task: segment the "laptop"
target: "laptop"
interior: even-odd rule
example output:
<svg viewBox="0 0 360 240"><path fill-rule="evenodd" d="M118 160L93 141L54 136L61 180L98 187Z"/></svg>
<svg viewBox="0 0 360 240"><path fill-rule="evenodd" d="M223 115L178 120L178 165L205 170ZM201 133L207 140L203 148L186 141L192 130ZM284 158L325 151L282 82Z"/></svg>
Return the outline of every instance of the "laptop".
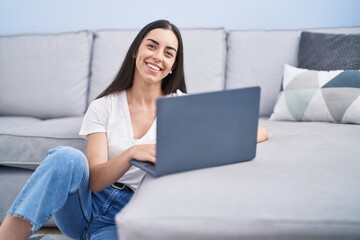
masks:
<svg viewBox="0 0 360 240"><path fill-rule="evenodd" d="M256 155L258 121L259 117L260 87L254 87L186 95L182 96L170 97L161 98L157 100L157 124L156 163L145 162L133 159L130 163L155 177L176 173L205 168L218 166L252 160Z"/></svg>

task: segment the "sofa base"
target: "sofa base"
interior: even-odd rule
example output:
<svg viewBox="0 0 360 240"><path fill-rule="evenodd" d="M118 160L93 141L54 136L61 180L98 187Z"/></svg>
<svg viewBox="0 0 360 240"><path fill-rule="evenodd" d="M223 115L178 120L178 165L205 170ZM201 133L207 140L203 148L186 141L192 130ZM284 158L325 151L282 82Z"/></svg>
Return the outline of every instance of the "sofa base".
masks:
<svg viewBox="0 0 360 240"><path fill-rule="evenodd" d="M0 200L1 204L0 205L0 222L2 222L7 212L8 211L17 195L25 184L33 172L32 170L17 168L0 166L0 187L1 191ZM52 227L56 226L53 220L51 219L43 226L48 227Z"/></svg>

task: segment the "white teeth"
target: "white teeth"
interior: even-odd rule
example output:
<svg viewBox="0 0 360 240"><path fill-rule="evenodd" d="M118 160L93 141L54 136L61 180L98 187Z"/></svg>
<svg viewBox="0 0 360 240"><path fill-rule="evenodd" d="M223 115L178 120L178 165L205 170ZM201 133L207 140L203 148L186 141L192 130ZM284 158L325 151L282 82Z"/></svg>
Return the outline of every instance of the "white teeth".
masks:
<svg viewBox="0 0 360 240"><path fill-rule="evenodd" d="M147 64L147 66L156 71L159 71L160 69L160 68L152 64Z"/></svg>

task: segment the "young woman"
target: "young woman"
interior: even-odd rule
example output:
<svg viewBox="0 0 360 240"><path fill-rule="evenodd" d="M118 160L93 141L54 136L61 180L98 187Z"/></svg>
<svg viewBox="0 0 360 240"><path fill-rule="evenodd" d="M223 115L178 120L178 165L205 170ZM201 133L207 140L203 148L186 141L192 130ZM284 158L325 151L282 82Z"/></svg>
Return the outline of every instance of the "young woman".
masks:
<svg viewBox="0 0 360 240"><path fill-rule="evenodd" d="M160 97L167 95L176 95L181 92L186 93L183 64L183 47L181 35L177 27L165 20L159 20L146 25L138 34L131 45L119 72L108 88L94 101L90 105L85 115L79 134L87 139L87 147L86 156L78 150L68 147L58 147L50 150L45 158L18 195L3 222L0 229L0 240L25 239L35 232L52 216L60 230L65 234L74 239L117 239L114 217L128 202L139 185L145 173L129 164L129 159L156 162L156 150L155 146L156 138L156 100ZM258 142L267 139L267 130L259 126Z"/></svg>

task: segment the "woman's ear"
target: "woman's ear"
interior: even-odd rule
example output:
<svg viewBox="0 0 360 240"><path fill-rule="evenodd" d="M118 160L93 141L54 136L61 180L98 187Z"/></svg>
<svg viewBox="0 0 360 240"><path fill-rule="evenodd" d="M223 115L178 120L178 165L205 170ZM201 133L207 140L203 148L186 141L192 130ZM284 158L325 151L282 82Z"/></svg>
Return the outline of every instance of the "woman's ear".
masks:
<svg viewBox="0 0 360 240"><path fill-rule="evenodd" d="M172 70L173 72L176 67L177 63L175 62L171 68L171 72Z"/></svg>

